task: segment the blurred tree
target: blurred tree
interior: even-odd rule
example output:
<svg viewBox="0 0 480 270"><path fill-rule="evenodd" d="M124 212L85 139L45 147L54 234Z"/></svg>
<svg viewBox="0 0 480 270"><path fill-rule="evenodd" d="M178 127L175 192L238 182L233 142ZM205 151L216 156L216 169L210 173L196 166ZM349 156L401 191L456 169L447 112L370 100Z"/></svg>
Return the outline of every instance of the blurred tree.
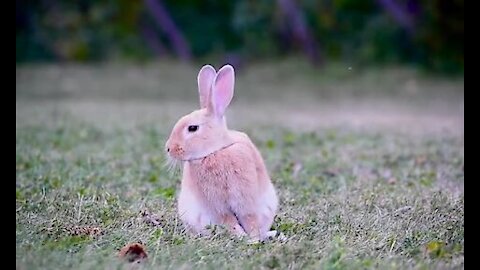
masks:
<svg viewBox="0 0 480 270"><path fill-rule="evenodd" d="M282 12L283 24L289 27L289 28L292 33L293 39L298 41L301 45L304 52L310 60L314 65L319 65L321 62L321 60L318 43L312 35L311 31L306 23L303 12L296 4L293 0L276 0Z"/></svg>
<svg viewBox="0 0 480 270"><path fill-rule="evenodd" d="M169 13L161 0L145 0L146 5L147 9L151 14L157 24L162 30L166 35L170 41L176 53L180 59L186 61L191 59L191 54L189 46L183 35L174 22L171 17Z"/></svg>
<svg viewBox="0 0 480 270"><path fill-rule="evenodd" d="M413 19L408 12L405 11L404 8L397 3L393 0L377 0L389 14L391 14L394 19L401 27L405 28L408 32L414 31L414 24Z"/></svg>

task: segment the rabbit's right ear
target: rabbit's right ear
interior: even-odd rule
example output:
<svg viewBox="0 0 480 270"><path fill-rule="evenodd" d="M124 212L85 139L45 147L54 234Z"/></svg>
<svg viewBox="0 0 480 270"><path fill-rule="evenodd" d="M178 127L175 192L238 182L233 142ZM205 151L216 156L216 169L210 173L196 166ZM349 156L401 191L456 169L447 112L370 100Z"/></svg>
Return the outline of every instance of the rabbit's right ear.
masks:
<svg viewBox="0 0 480 270"><path fill-rule="evenodd" d="M211 103L212 107L207 107L212 109L217 118L221 119L225 113L226 109L230 103L233 97L234 91L235 75L234 70L232 66L227 64L220 68L215 78L215 80L212 86L211 99Z"/></svg>
<svg viewBox="0 0 480 270"><path fill-rule="evenodd" d="M200 107L205 109L208 105L210 101L210 97L212 85L216 75L216 72L214 68L210 65L204 65L199 72L197 79L200 103Z"/></svg>

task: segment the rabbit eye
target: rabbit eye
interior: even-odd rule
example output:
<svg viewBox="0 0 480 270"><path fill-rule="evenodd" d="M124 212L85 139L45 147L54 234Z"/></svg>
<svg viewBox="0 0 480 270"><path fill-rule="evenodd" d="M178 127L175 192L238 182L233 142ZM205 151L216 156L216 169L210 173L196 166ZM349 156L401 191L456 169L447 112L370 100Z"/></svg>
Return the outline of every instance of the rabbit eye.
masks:
<svg viewBox="0 0 480 270"><path fill-rule="evenodd" d="M199 126L197 125L192 125L188 126L188 131L190 132L194 132L198 130Z"/></svg>

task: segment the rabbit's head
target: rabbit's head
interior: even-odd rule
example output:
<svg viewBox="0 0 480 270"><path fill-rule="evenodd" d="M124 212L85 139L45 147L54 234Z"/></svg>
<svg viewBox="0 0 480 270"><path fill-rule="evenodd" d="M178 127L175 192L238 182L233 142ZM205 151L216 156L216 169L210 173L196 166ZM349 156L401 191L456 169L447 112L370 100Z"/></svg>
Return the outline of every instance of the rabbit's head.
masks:
<svg viewBox="0 0 480 270"><path fill-rule="evenodd" d="M206 65L201 68L197 78L200 103L201 108L179 119L175 125L166 143L165 148L169 156L177 160L188 161L205 157L212 153L233 143L228 135L228 130L226 125L225 112L233 97L235 76L233 67L229 65L224 66L216 73L215 69L210 65Z"/></svg>

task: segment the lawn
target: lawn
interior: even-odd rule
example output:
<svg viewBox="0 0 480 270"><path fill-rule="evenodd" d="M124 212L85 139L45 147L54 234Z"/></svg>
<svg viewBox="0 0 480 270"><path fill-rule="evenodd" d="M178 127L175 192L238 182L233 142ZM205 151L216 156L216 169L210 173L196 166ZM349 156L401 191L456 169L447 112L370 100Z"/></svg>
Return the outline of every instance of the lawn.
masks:
<svg viewBox="0 0 480 270"><path fill-rule="evenodd" d="M128 243L142 242L149 256L139 267L161 269L464 269L464 169L463 78L446 78L425 74L406 67L373 68L363 69L335 64L323 70L312 70L300 61L290 60L276 63L253 64L250 68L237 71L236 94L228 115L230 128L243 130L249 134L262 153L280 198L280 209L273 225L284 237L256 244L229 236L222 227L212 228L212 236L198 237L186 234L176 215L176 196L179 186L180 171L169 172L165 166L164 142L177 119L197 107L196 74L200 66L170 62L140 65L105 64L91 65L40 65L16 66L16 269L114 269L128 265L117 258L118 251Z"/></svg>

